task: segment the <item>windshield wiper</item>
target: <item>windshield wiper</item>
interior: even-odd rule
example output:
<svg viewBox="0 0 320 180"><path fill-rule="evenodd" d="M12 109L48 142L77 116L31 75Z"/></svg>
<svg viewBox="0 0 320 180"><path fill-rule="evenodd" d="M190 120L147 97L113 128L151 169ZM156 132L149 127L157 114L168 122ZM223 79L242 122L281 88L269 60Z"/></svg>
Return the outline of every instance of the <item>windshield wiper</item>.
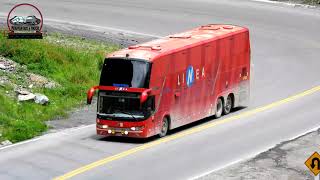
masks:
<svg viewBox="0 0 320 180"><path fill-rule="evenodd" d="M117 116L113 114L99 113L98 114L98 115L103 116L115 117Z"/></svg>
<svg viewBox="0 0 320 180"><path fill-rule="evenodd" d="M134 115L129 112L120 110L116 110L116 112L121 112L119 113L125 114L130 116L136 121L137 120L134 116Z"/></svg>

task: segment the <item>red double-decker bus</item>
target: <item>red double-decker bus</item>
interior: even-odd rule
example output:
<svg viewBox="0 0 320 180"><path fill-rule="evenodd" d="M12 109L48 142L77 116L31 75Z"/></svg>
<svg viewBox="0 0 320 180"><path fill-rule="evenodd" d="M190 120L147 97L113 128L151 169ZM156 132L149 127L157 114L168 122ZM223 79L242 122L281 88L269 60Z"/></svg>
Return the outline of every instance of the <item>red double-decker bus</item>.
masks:
<svg viewBox="0 0 320 180"><path fill-rule="evenodd" d="M88 92L87 101L89 105L95 92L98 89L96 129L98 135L115 136L124 136L142 138L158 135L162 138L170 130L210 116L220 117L224 114L228 114L233 108L248 105L250 89L250 49L249 32L247 28L231 25L225 25L209 24L195 29L127 48L113 53L107 56L104 62L99 86L92 87Z"/></svg>

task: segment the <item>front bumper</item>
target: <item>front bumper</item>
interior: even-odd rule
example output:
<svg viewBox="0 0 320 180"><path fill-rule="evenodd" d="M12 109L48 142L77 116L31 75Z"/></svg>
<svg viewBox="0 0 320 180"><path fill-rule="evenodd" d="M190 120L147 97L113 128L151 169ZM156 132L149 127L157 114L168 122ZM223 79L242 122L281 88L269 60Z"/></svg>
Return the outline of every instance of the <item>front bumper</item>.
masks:
<svg viewBox="0 0 320 180"><path fill-rule="evenodd" d="M98 135L107 136L121 136L137 138L145 138L149 137L153 135L153 128L147 123L147 119L146 121L138 122L131 122L119 121L107 120L97 119L96 130Z"/></svg>

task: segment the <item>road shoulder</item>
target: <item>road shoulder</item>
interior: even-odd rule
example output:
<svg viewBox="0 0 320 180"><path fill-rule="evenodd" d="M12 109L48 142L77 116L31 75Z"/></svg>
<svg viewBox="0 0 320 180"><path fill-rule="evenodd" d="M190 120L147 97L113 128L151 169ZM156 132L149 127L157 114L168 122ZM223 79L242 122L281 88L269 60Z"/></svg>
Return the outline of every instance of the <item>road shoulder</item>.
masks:
<svg viewBox="0 0 320 180"><path fill-rule="evenodd" d="M320 150L320 128L319 130L312 132L289 141L284 142L269 150L260 154L255 157L245 161L234 164L230 166L217 171L211 173L199 178L199 180L210 180L214 179L217 180L222 179L226 180L233 179L231 180L250 179L258 179L262 180L277 179L294 179L298 180L307 179L314 179L314 178L304 163L309 157L313 153Z"/></svg>

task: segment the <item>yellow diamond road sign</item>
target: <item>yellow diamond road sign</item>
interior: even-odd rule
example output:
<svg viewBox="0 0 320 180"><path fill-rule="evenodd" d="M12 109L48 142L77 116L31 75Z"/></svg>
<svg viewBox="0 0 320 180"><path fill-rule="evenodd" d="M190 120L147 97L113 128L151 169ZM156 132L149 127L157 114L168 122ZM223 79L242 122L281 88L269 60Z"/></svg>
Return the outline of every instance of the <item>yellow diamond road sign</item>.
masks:
<svg viewBox="0 0 320 180"><path fill-rule="evenodd" d="M320 154L316 152L314 153L309 157L305 163L305 164L316 177L320 172Z"/></svg>

